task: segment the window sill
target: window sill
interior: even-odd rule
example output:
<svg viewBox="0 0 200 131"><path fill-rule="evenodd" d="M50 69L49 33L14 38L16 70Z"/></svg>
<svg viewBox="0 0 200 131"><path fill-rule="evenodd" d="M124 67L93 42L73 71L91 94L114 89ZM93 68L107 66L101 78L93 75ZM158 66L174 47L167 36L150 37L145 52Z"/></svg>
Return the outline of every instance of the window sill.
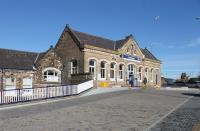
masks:
<svg viewBox="0 0 200 131"><path fill-rule="evenodd" d="M115 78L110 78L110 81L116 81Z"/></svg>
<svg viewBox="0 0 200 131"><path fill-rule="evenodd" d="M106 80L106 78L101 78L98 80L102 81Z"/></svg>

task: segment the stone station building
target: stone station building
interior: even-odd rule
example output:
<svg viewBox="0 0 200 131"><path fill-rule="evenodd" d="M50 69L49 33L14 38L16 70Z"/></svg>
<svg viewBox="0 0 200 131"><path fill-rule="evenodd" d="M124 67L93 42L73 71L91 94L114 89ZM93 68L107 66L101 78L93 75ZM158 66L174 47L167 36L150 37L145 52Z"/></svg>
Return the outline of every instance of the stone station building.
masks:
<svg viewBox="0 0 200 131"><path fill-rule="evenodd" d="M55 47L51 46L46 52L39 53L31 52L18 51L6 49L0 49L0 84L2 89L31 88L53 85L59 85L72 84L72 80L73 76L77 76L76 79L84 79L88 72L92 75L92 79L94 79L95 86L105 87L124 86L129 86L130 79L132 79L134 83L134 86L143 86L143 81L146 77L148 87L160 87L161 83L161 76L160 71L161 61L156 58L148 49L141 49L136 41L132 35L127 36L123 39L115 41L100 37L77 31L72 29L67 25L61 35Z"/></svg>

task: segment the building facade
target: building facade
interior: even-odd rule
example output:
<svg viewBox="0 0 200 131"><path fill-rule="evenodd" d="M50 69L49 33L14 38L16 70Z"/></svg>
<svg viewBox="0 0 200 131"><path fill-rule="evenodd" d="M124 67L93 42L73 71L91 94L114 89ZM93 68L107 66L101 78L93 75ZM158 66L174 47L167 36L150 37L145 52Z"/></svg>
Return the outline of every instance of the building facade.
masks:
<svg viewBox="0 0 200 131"><path fill-rule="evenodd" d="M73 74L84 74L90 72L92 75L92 79L94 79L95 86L101 87L106 86L110 87L119 86L129 86L131 82L135 86L142 86L145 78L147 82L147 87L161 87L161 61L156 58L148 49L141 49L136 41L132 35L127 36L123 39L115 41L100 37L77 31L72 29L68 26L66 26L59 39L55 46L56 47L50 47L46 52L38 53L27 52L10 50L4 49L0 49L0 64L1 88L6 89L36 87L65 84L71 84Z"/></svg>

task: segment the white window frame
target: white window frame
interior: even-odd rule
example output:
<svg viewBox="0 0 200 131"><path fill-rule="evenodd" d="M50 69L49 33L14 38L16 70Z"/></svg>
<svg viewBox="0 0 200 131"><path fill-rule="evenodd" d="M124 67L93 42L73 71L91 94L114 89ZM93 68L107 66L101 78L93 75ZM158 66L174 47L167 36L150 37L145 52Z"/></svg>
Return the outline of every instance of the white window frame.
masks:
<svg viewBox="0 0 200 131"><path fill-rule="evenodd" d="M71 74L77 74L78 72L78 64L77 60L73 60L72 62L71 60ZM75 67L74 62L76 62L76 66Z"/></svg>
<svg viewBox="0 0 200 131"><path fill-rule="evenodd" d="M119 66L119 80L122 81L124 80L124 66L125 65L121 64ZM122 69L120 69L120 66L122 66ZM122 78L122 79L121 80L121 78Z"/></svg>
<svg viewBox="0 0 200 131"><path fill-rule="evenodd" d="M156 69L156 77L155 84L158 85L159 83L159 69Z"/></svg>
<svg viewBox="0 0 200 131"><path fill-rule="evenodd" d="M100 79L102 80L106 80L106 62L105 61L101 61L100 64ZM104 63L104 68L101 67L101 64ZM104 74L104 77L102 77L103 75ZM104 72L105 73L103 73L103 72Z"/></svg>
<svg viewBox="0 0 200 131"><path fill-rule="evenodd" d="M146 67L145 70L145 76L147 80L147 84L148 82L148 67Z"/></svg>
<svg viewBox="0 0 200 131"><path fill-rule="evenodd" d="M59 80L59 76L61 73L61 71L53 67L49 67L45 69L42 71L43 79L43 81L48 82L61 82ZM52 73L53 71L53 75L49 75L50 70ZM46 75L45 73L46 71Z"/></svg>
<svg viewBox="0 0 200 131"><path fill-rule="evenodd" d="M115 81L115 63L112 62L110 65L110 78L111 81ZM113 78L111 78L111 72L113 72ZM112 63L113 65L113 67L111 67Z"/></svg>
<svg viewBox="0 0 200 131"><path fill-rule="evenodd" d="M134 64L130 64L128 65L127 74L128 76L127 77L129 80L129 75L131 72L134 77L134 73L135 65ZM130 67L130 68L129 69L129 67Z"/></svg>
<svg viewBox="0 0 200 131"><path fill-rule="evenodd" d="M89 72L93 74L93 78L95 81L96 77L96 61L94 59L90 59L88 65L89 63ZM93 61L94 63L94 65L90 65L90 61ZM93 70L93 71L92 72L92 70Z"/></svg>
<svg viewBox="0 0 200 131"><path fill-rule="evenodd" d="M154 80L154 69L152 67L150 73L151 71L151 82L155 81Z"/></svg>
<svg viewBox="0 0 200 131"><path fill-rule="evenodd" d="M13 76L9 76L11 77L6 77L5 88L7 90L11 90L16 89L16 78Z"/></svg>
<svg viewBox="0 0 200 131"><path fill-rule="evenodd" d="M142 79L142 67L139 67L138 72L138 77L139 77L138 79L141 83Z"/></svg>
<svg viewBox="0 0 200 131"><path fill-rule="evenodd" d="M32 88L32 84L33 80L32 82L32 77L24 77L23 80L23 88ZM27 84L24 83L28 83L24 80L29 79L31 80L31 83Z"/></svg>

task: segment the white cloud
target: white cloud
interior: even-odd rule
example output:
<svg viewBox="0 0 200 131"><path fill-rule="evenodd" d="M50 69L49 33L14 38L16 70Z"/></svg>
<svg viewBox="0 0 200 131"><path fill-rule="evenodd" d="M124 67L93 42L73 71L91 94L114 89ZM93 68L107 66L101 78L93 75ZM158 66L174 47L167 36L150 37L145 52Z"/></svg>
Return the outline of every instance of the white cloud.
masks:
<svg viewBox="0 0 200 131"><path fill-rule="evenodd" d="M188 44L185 46L190 47L195 47L200 46L200 37L192 41Z"/></svg>
<svg viewBox="0 0 200 131"><path fill-rule="evenodd" d="M152 46L156 46L161 48L176 49L191 48L200 46L200 37L197 38L188 42L183 42L186 44L180 44L182 45L178 44L171 42L173 43L165 43L167 44L160 42L152 42L151 44Z"/></svg>

